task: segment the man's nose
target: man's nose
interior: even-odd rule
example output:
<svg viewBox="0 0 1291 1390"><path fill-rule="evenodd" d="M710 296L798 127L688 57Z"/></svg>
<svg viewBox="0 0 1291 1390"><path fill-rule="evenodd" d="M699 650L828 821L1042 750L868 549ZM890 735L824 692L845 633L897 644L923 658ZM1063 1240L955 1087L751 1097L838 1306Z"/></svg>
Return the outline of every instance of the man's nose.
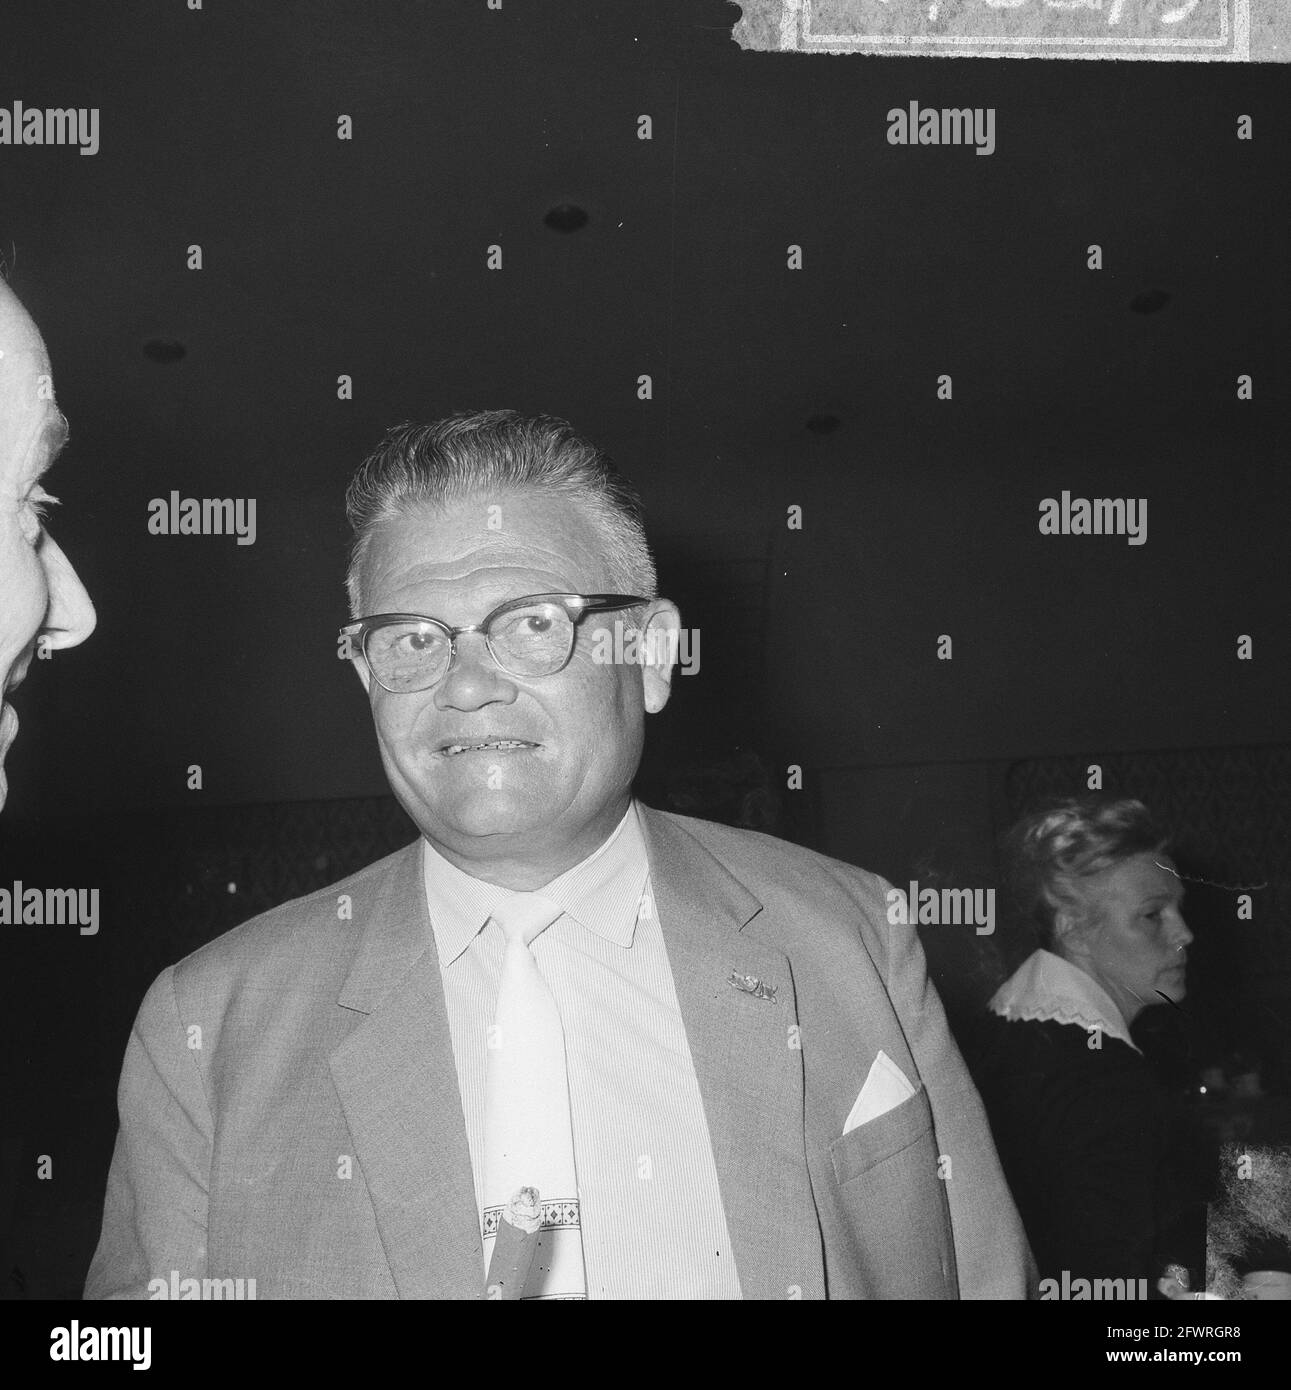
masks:
<svg viewBox="0 0 1291 1390"><path fill-rule="evenodd" d="M40 636L47 646L53 648L68 648L83 642L93 631L96 625L96 613L90 597L71 563L54 540L45 532L40 544L40 558L45 570L49 601Z"/></svg>
<svg viewBox="0 0 1291 1390"><path fill-rule="evenodd" d="M461 633L456 638L449 670L434 689L434 702L437 708L469 710L494 702L510 703L516 696L516 686L494 660L481 633Z"/></svg>

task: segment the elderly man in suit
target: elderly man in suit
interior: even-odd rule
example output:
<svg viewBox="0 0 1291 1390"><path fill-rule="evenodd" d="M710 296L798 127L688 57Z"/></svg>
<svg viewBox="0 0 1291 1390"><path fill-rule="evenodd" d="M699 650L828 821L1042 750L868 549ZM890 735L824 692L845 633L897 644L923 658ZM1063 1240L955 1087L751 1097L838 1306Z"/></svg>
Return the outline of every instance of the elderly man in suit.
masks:
<svg viewBox="0 0 1291 1390"><path fill-rule="evenodd" d="M256 1279L257 1298L1017 1298L1026 1296L1030 1257L979 1103L927 976L914 929L887 923L884 883L869 873L765 836L657 812L632 798L646 716L667 703L680 625L676 607L660 598L634 495L604 457L562 421L494 411L395 429L356 474L347 499L356 537L348 585L355 621L342 631L368 695L389 783L423 834L416 843L337 884L244 924L162 973L145 997L127 1051L119 1093L121 1123L88 1297L198 1296L221 1281Z"/></svg>

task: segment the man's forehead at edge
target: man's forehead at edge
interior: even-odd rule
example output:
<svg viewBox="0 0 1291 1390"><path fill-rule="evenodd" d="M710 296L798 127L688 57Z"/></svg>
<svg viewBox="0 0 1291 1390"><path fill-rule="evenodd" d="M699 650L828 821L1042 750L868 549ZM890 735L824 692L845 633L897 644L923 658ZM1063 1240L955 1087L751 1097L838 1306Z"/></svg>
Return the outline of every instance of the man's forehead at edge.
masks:
<svg viewBox="0 0 1291 1390"><path fill-rule="evenodd" d="M50 360L42 338L32 318L10 287L0 278L0 479L29 485L46 471L69 437L69 424L55 404ZM28 478L28 465L34 453L38 459Z"/></svg>
<svg viewBox="0 0 1291 1390"><path fill-rule="evenodd" d="M48 359L43 339L31 315L9 285L0 277L0 350L4 355L0 362L6 361L15 356L21 358L32 354L43 360L48 371Z"/></svg>

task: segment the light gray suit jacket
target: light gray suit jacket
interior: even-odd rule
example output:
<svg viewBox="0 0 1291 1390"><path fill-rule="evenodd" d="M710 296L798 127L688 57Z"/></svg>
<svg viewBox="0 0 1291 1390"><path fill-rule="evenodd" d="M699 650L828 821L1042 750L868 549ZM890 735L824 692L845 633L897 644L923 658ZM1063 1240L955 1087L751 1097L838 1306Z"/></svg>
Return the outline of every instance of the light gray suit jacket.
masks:
<svg viewBox="0 0 1291 1390"><path fill-rule="evenodd" d="M485 1286L472 1172L435 943L427 914L419 842L324 890L271 911L220 937L161 974L145 996L126 1053L119 1091L120 1129L109 1175L101 1238L87 1278L86 1297L147 1297L150 1279L255 1279L257 1298L484 1298ZM888 925L882 879L779 840L641 807L656 901L705 1112L739 1278L746 1298L1025 1298L1031 1259L978 1099L928 978L914 928ZM880 1049L919 1087L911 1098L844 1135L844 1123ZM777 986L771 1000L730 984L732 971Z"/></svg>

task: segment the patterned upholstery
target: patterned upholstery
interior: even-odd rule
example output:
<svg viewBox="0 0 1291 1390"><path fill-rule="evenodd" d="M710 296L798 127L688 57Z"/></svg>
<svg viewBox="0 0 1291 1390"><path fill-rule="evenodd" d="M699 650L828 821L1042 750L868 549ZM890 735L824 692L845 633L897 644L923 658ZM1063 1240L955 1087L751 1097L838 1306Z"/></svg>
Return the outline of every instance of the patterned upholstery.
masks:
<svg viewBox="0 0 1291 1390"><path fill-rule="evenodd" d="M326 886L414 840L418 831L392 796L317 802L300 802L203 809L180 815L151 817L139 829L141 842L158 847L157 867L148 884L148 917L161 917L183 933L182 949L192 949L258 913Z"/></svg>

